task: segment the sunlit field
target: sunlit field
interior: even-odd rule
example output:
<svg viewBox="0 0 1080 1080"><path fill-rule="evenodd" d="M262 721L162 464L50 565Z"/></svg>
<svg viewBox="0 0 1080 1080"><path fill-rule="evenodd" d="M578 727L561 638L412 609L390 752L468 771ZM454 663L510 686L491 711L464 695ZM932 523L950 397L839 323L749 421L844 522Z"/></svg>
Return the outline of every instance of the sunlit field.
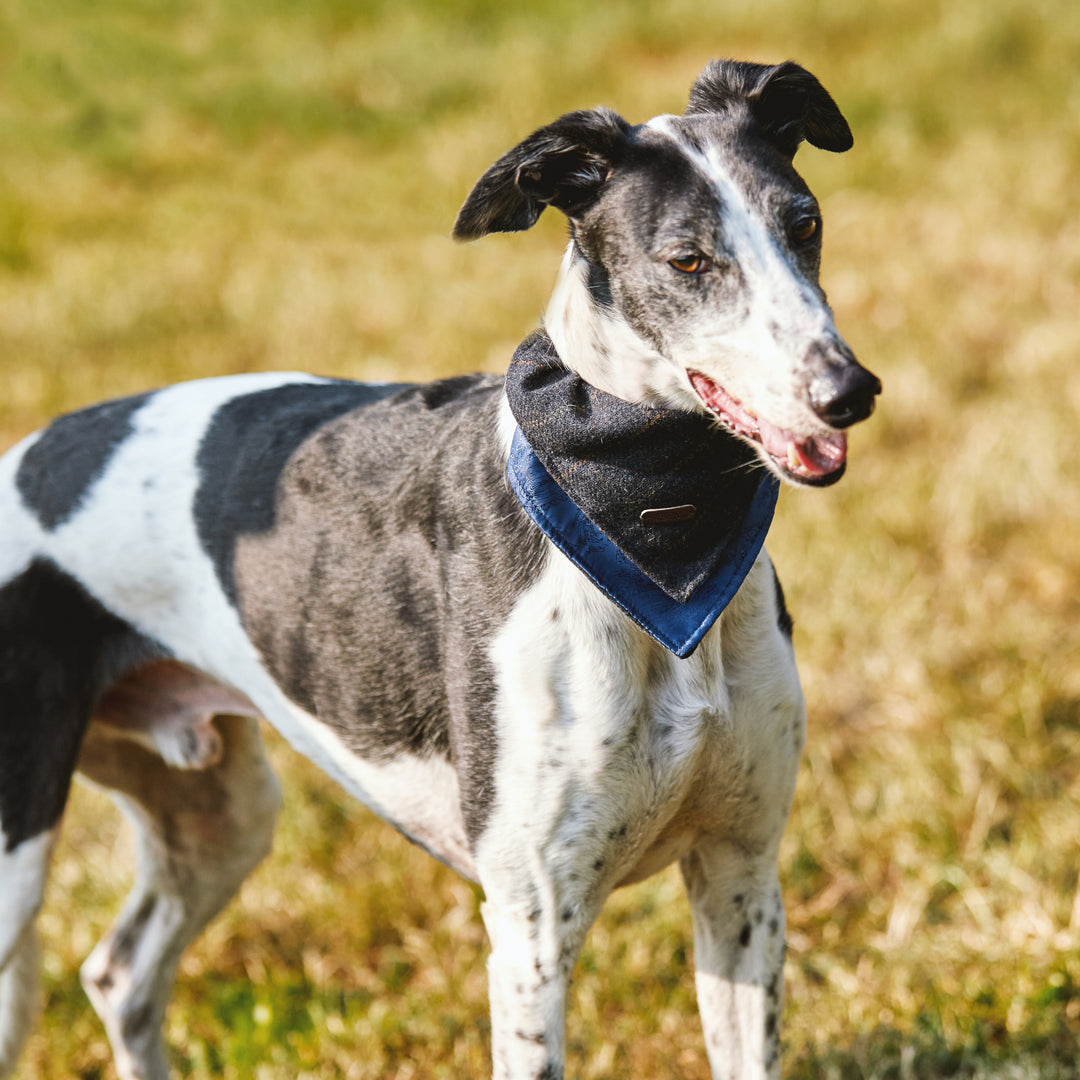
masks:
<svg viewBox="0 0 1080 1080"><path fill-rule="evenodd" d="M1080 4L1072 0L760 0L756 3L451 0L0 0L0 449L65 409L191 377L293 367L342 377L420 379L477 369L499 371L542 312L565 240L564 220L549 213L532 232L457 246L448 237L456 209L487 164L529 131L569 109L607 103L633 122L683 108L688 85L711 56L799 61L819 76L847 114L857 143L846 156L804 148L796 160L824 205L826 286L842 333L886 385L877 415L853 433L849 474L835 489L785 491L769 543L791 605L811 720L797 796L780 863L789 920L784 1075L831 1080L1066 1080L1080 1075ZM490 1066L481 895L353 802L269 733L287 797L274 852L184 958L167 1026L177 1076L247 1079L483 1077ZM709 1076L694 1000L690 914L675 869L613 896L576 969L568 1031L568 1075L593 1080ZM103 1032L77 982L77 967L115 915L130 880L130 844L107 798L76 785L40 926L44 948L43 1015L18 1072L20 1080L115 1077Z"/></svg>

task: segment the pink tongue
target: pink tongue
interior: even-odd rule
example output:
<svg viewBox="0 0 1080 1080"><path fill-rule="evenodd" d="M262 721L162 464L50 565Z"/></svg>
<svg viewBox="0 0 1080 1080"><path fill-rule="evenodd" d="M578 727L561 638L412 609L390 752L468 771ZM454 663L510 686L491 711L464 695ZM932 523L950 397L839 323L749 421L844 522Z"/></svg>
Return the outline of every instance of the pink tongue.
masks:
<svg viewBox="0 0 1080 1080"><path fill-rule="evenodd" d="M795 442L795 451L803 467L815 475L826 475L833 472L842 465L846 457L847 437L845 433L839 432L832 435L816 437Z"/></svg>
<svg viewBox="0 0 1080 1080"><path fill-rule="evenodd" d="M818 477L830 474L842 465L846 457L847 443L846 433L838 432L820 436L799 438L784 430L759 420L759 436L764 447L773 456L792 465L796 460L807 474Z"/></svg>

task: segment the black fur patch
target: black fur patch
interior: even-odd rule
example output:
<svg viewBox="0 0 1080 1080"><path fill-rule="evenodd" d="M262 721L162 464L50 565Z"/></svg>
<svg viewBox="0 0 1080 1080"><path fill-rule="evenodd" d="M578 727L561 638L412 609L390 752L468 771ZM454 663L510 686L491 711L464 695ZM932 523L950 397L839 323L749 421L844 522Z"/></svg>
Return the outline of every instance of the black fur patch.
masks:
<svg viewBox="0 0 1080 1080"><path fill-rule="evenodd" d="M337 381L325 383L295 383L248 394L229 401L217 410L200 444L197 458L200 480L193 509L201 544L213 561L221 585L232 603L237 603L233 574L233 555L237 534L266 532L274 526L277 482L291 454L314 431L347 411L379 401L401 390L400 384L377 385Z"/></svg>
<svg viewBox="0 0 1080 1080"><path fill-rule="evenodd" d="M760 126L763 135L790 156L803 139L820 148L835 152L847 151L853 144L850 128L830 95L812 74L791 61L772 66L744 62L716 60L709 64L692 87L687 113L730 112L741 105L747 106Z"/></svg>
<svg viewBox="0 0 1080 1080"><path fill-rule="evenodd" d="M775 591L775 597L777 612L777 623L784 635L791 639L793 634L793 620L787 608L784 591L774 566L773 571Z"/></svg>
<svg viewBox="0 0 1080 1080"><path fill-rule="evenodd" d="M493 231L518 231L530 228L549 204L574 217L596 199L623 151L630 126L613 111L604 108L568 113L529 136L492 165L476 184L459 212L452 233L458 240L474 240Z"/></svg>
<svg viewBox="0 0 1080 1080"><path fill-rule="evenodd" d="M0 589L0 818L8 850L54 826L62 813L84 731L98 694L126 667L154 652L153 647L86 593L79 583L48 561L39 559Z"/></svg>
<svg viewBox="0 0 1080 1080"><path fill-rule="evenodd" d="M16 474L16 485L24 502L46 529L53 530L70 518L78 508L91 485L104 471L115 450L132 432L132 416L152 395L142 394L97 405L57 418L25 453Z"/></svg>
<svg viewBox="0 0 1080 1080"><path fill-rule="evenodd" d="M253 395L221 410L200 454L204 476L197 503L200 533L262 659L289 699L328 725L352 751L371 760L390 760L403 752L448 757L458 773L464 818L471 838L482 832L494 799L494 674L487 651L491 638L537 570L544 541L511 492L495 439L502 381L492 376L466 376L370 398L371 389L350 383L327 389L307 385ZM241 542L258 533L258 544Z"/></svg>
<svg viewBox="0 0 1080 1080"><path fill-rule="evenodd" d="M594 263L587 263L587 284L591 298L597 306L603 309L611 309L614 305L614 299L611 289L611 283L608 271L601 265Z"/></svg>
<svg viewBox="0 0 1080 1080"><path fill-rule="evenodd" d="M123 968L130 967L137 945L152 917L157 903L157 897L153 892L144 897L138 908L122 925L113 940L111 954L111 964Z"/></svg>

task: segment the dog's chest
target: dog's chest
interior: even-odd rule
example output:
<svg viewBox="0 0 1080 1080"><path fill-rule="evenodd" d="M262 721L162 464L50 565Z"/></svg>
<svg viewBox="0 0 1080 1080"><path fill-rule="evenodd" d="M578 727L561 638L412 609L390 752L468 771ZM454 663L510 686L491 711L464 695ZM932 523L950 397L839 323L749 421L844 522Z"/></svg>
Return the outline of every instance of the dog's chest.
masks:
<svg viewBox="0 0 1080 1080"><path fill-rule="evenodd" d="M762 846L774 832L773 805L786 813L802 738L801 703L789 645L775 627L771 574L764 556L719 623L690 658L680 661L646 636L561 557L553 554L539 580L519 601L492 648L496 672L499 751L495 775L496 795L487 834L480 842L504 848L511 840L547 852L565 873L594 872L614 886L643 878L684 855L703 834L727 836L743 845Z"/></svg>

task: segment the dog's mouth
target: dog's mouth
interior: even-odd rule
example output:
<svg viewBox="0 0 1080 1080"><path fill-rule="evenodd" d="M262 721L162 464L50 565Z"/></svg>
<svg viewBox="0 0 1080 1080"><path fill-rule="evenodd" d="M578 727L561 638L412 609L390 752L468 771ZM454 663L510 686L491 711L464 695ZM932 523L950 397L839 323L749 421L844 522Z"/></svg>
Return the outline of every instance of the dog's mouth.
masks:
<svg viewBox="0 0 1080 1080"><path fill-rule="evenodd" d="M688 373L693 387L709 411L730 431L761 448L782 476L801 484L824 486L834 483L842 476L846 465L847 445L846 433L838 431L816 436L802 436L771 424L755 415L712 379L700 372L692 371Z"/></svg>

